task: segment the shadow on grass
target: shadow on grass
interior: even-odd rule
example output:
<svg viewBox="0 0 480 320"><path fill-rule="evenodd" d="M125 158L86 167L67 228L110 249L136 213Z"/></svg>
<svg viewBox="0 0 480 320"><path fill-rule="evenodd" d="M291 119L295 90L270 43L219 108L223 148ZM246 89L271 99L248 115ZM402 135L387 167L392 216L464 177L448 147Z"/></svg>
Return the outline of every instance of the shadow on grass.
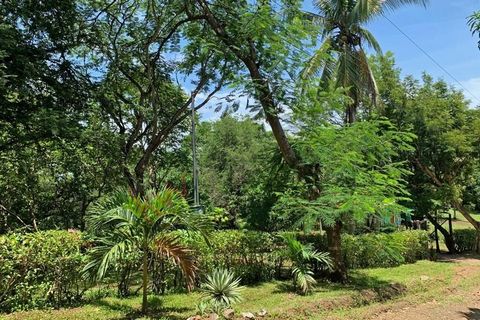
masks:
<svg viewBox="0 0 480 320"><path fill-rule="evenodd" d="M147 319L176 320L183 320L186 318L179 314L187 312L193 312L194 308L180 307L175 307L165 306L162 298L153 296L155 297L149 297L148 304L148 310L146 314L143 314L140 309L126 304L120 300L116 301L108 301L104 299L98 300L90 303L92 304L112 311L116 311L124 314L124 316L117 317L116 320L129 320L138 319L144 317Z"/></svg>
<svg viewBox="0 0 480 320"><path fill-rule="evenodd" d="M460 313L465 319L472 320L480 320L480 309L476 308L469 308L469 311L467 312L460 312Z"/></svg>
<svg viewBox="0 0 480 320"><path fill-rule="evenodd" d="M367 305L373 302L378 302L390 300L402 295L406 292L407 288L402 284L383 280L376 277L367 275L360 272L354 272L350 275L348 283L335 283L322 280L318 280L314 293L338 291L350 291L354 293L348 293L340 296L350 301L344 301L342 302L351 306ZM273 292L279 294L290 293L294 294L296 292L295 288L291 282L283 282L278 284Z"/></svg>

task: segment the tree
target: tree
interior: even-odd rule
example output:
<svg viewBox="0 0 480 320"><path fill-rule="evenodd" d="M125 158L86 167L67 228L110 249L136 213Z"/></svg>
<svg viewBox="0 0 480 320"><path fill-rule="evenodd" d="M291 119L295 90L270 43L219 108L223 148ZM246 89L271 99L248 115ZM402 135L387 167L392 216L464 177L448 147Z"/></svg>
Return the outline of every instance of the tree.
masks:
<svg viewBox="0 0 480 320"><path fill-rule="evenodd" d="M358 110L364 97L370 97L373 104L376 103L378 92L376 81L374 75L371 71L365 49L365 45L372 48L381 55L381 48L374 36L364 27L367 23L388 11L409 4L426 4L428 0L349 0L345 1L329 0L316 0L315 4L319 12L318 16L313 17L318 20L323 32L323 42L309 61L302 73L302 77L309 78L317 75L321 70L321 85L324 89L333 78L337 87L348 88L348 94L352 100L345 110L345 123L352 123L356 120ZM333 55L333 59L324 58L326 54Z"/></svg>
<svg viewBox="0 0 480 320"><path fill-rule="evenodd" d="M468 24L473 35L477 34L480 38L480 11L477 11L468 17ZM478 43L479 49L480 47L480 39Z"/></svg>
<svg viewBox="0 0 480 320"><path fill-rule="evenodd" d="M207 97L196 105L196 110L206 105L214 93L218 92L225 82L222 66L218 67L219 57L223 57L223 53L205 51L200 46L192 45L198 35L183 37L190 32L186 26L193 21L201 20L201 16L186 16L185 2L172 0L161 4L151 0L114 2L106 4L88 0L81 8L87 28L87 40L79 54L86 62L83 67L84 72L88 74L97 92L94 103L98 104L104 112L106 125L113 126L112 130L119 135L118 147L122 155L120 159L124 177L130 188L136 194L142 195L149 184L145 179L152 163L152 159L160 146L165 145L173 147L180 141L186 124L184 120L191 114L190 108L192 100L201 93ZM191 94L187 94L175 80L180 77L189 77L194 87Z"/></svg>
<svg viewBox="0 0 480 320"><path fill-rule="evenodd" d="M474 175L477 166L479 154L479 147L480 114L478 109L471 108L463 93L449 86L443 80L435 81L425 73L420 82L410 77L400 80L400 70L394 68L394 57L390 54L385 57L377 57L373 63L375 71L378 75L381 96L384 103L384 114L400 128L404 130L409 130L417 136L415 144L415 152L409 156L405 155L414 170L414 175L409 178L409 186L415 208L420 213L427 216L435 225L434 212L436 207L445 208L453 208L461 212L470 223L478 230L479 222L475 220L471 214L471 209L464 205L467 195L468 187L475 184ZM455 252L455 245L454 240L445 229L437 225L440 231L444 234L449 251Z"/></svg>
<svg viewBox="0 0 480 320"><path fill-rule="evenodd" d="M247 118L238 120L230 115L226 115L216 122L202 122L198 128L198 149L200 173L201 177L200 186L204 197L210 206L224 208L230 219L230 226L233 226L238 219L245 219L250 228L269 230L269 212L276 199L275 192L281 191L285 180L281 181L279 177L289 179L282 171L274 173L275 167L273 161L274 155L278 153L275 142L262 126Z"/></svg>
<svg viewBox="0 0 480 320"><path fill-rule="evenodd" d="M171 189L163 189L157 193L148 192L143 196L130 195L124 192L118 192L111 197L102 199L92 209L90 229L97 234L96 245L90 252L90 260L84 269L85 274L97 280L104 278L110 268L130 253L141 252L142 256L142 283L143 289L142 310L144 314L147 310L148 274L148 263L150 254L161 254L172 259L181 269L190 287L193 283L196 270L192 254L187 248L180 244L179 239L169 232L179 228L207 231L208 225L201 216L191 213L188 205L184 198L177 192Z"/></svg>
<svg viewBox="0 0 480 320"><path fill-rule="evenodd" d="M202 15L206 25L203 33L205 39L214 39L208 43L217 50L228 51L227 58L231 59L241 66L238 73L242 76L238 82L246 93L254 97L255 101L253 109L261 111L256 115L264 117L271 129L285 163L295 172L299 179L313 187L305 197L313 200L318 194L318 188L315 184L320 180L319 172L320 164L304 161L293 145L282 123L285 109L291 108L302 95L298 87L299 72L308 56L308 51L300 48L305 48L318 37L314 27L305 18L305 14L300 10L301 1L286 1L279 3L275 1L266 1L251 3L245 1L240 3L227 0L220 0L213 2L197 0L189 7L189 16ZM346 274L341 262L342 257L339 250L340 225L336 227L328 226L326 229L329 241L329 245L331 256L335 263L332 278L338 280L345 280Z"/></svg>
<svg viewBox="0 0 480 320"><path fill-rule="evenodd" d="M315 104L318 94L316 89L308 91L313 99L308 99L294 109L295 121L298 127L297 151L307 163L319 163L318 173L319 179L315 181L300 181L281 197L275 208L288 214L292 213L300 217L296 225L310 228L320 220L327 229L327 237L329 250L338 279L344 281L347 277L341 249L341 228L345 222L364 222L369 215L384 217L400 213L406 209L401 203L408 198L405 180L409 173L404 161L399 157L403 153L409 153L414 149L410 146L415 136L399 130L391 123L384 119L374 119L367 121L360 121L347 126L331 123L330 108L336 106L337 111L343 109L345 104L342 94L335 93L325 96ZM311 194L311 189L316 191L315 196L309 198L304 195Z"/></svg>
<svg viewBox="0 0 480 320"><path fill-rule="evenodd" d="M114 141L104 127L99 126L97 110L88 103L93 89L78 68L78 60L72 55L82 42L82 23L75 1L48 1L40 3L33 1L3 1L0 7L0 36L2 40L0 44L0 158L3 164L0 170L0 213L2 217L1 233L20 227L33 230L56 227L71 228L83 228L85 211L91 201L110 189L114 179L116 168L114 159L116 155L109 147Z"/></svg>

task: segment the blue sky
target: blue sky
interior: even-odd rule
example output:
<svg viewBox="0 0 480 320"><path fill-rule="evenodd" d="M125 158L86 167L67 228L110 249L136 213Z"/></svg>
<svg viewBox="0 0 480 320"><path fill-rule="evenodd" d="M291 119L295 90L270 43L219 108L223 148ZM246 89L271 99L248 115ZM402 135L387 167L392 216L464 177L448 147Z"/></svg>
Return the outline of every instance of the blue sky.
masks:
<svg viewBox="0 0 480 320"><path fill-rule="evenodd" d="M465 96L472 101L472 104L480 105L480 51L477 46L477 38L472 35L467 25L467 17L480 8L480 0L431 0L426 8L422 6L405 6L386 15L389 19L418 44L475 96L474 98L466 91ZM384 52L391 51L395 54L397 66L401 68L403 75L412 75L418 78L425 71L437 78L441 78L462 90L462 88L403 35L384 17L379 17L366 26L376 37ZM212 109L206 108L201 112L203 119L218 118L219 115L214 113ZM305 0L305 10L313 10L312 0Z"/></svg>
<svg viewBox="0 0 480 320"><path fill-rule="evenodd" d="M411 6L405 7L388 14L387 17L408 35L437 61L442 66L479 99L472 98L466 91L465 95L474 102L480 104L480 52L477 45L477 38L472 35L467 25L467 18L473 11L480 10L480 0L430 0L430 4L425 8L418 6ZM403 70L403 74L410 74L419 77L424 70L436 77L442 78L448 82L458 86L453 79L446 74L418 49L388 21L381 16L368 26L370 30L376 37L382 47L383 51L391 51L395 53L397 65Z"/></svg>

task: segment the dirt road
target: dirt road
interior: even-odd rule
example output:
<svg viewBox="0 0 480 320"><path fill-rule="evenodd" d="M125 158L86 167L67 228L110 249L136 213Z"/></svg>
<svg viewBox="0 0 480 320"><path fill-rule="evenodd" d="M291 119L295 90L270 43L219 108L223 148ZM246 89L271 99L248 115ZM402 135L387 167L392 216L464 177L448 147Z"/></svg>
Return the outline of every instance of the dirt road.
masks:
<svg viewBox="0 0 480 320"><path fill-rule="evenodd" d="M383 310L369 318L372 320L402 320L406 319L419 320L480 320L480 283L477 285L467 285L469 280L470 276L480 273L480 259L474 259L454 257L442 259L447 263L454 263L459 265L455 267L455 277L452 283L445 288L444 296L439 296L437 299L423 303L417 305L400 301L389 306L387 310Z"/></svg>

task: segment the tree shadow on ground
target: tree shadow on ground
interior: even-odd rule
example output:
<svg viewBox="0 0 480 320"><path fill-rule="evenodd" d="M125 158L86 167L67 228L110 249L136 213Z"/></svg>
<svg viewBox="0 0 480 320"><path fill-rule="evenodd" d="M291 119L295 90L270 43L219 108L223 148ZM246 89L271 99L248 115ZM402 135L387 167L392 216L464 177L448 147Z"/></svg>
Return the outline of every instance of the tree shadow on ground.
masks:
<svg viewBox="0 0 480 320"><path fill-rule="evenodd" d="M460 314L464 317L469 320L480 320L480 309L478 308L469 308L469 311L467 312L460 312Z"/></svg>
<svg viewBox="0 0 480 320"><path fill-rule="evenodd" d="M148 319L175 320L184 320L185 317L179 314L189 311L193 312L194 308L180 307L175 307L165 306L162 299L158 297L149 297L148 306L148 310L146 314L142 313L139 308L124 304L122 301L108 301L103 299L92 302L91 304L113 311L121 312L125 315L116 318L116 320L129 320L138 319L144 317Z"/></svg>
<svg viewBox="0 0 480 320"><path fill-rule="evenodd" d="M390 287L393 285L401 286L400 284L387 281L381 279L377 277L367 275L363 273L359 272L352 272L349 276L348 282L342 283L337 283L328 281L323 278L317 278L317 283L315 291L322 291L353 290L358 291L367 290L371 289L372 290ZM276 289L273 293L284 293L295 292L295 288L291 281L289 282L282 282L278 283Z"/></svg>

